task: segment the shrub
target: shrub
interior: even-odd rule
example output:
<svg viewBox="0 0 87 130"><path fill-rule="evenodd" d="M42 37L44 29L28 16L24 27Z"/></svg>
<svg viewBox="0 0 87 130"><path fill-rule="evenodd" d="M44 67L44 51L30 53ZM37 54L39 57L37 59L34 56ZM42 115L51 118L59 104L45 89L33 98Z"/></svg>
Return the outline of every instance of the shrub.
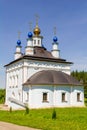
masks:
<svg viewBox="0 0 87 130"><path fill-rule="evenodd" d="M29 108L30 107L26 106L26 110L25 114L29 114Z"/></svg>
<svg viewBox="0 0 87 130"><path fill-rule="evenodd" d="M12 108L11 106L9 110L10 112L11 114L12 112Z"/></svg>
<svg viewBox="0 0 87 130"><path fill-rule="evenodd" d="M52 119L56 119L56 112L54 108L52 114Z"/></svg>

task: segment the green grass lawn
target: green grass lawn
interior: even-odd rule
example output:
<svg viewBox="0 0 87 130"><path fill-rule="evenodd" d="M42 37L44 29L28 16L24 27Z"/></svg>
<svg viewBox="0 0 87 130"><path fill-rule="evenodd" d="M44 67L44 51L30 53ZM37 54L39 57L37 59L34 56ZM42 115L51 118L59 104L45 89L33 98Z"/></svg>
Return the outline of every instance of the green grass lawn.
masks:
<svg viewBox="0 0 87 130"><path fill-rule="evenodd" d="M30 109L29 114L25 114L25 111L11 111L13 112L5 111L1 111L0 109L0 121L4 121L9 122L20 125L32 127L37 128L39 128L43 130L87 130L87 109L86 107L84 108L56 108L57 119L52 120L52 115L53 109L45 109L31 110Z"/></svg>

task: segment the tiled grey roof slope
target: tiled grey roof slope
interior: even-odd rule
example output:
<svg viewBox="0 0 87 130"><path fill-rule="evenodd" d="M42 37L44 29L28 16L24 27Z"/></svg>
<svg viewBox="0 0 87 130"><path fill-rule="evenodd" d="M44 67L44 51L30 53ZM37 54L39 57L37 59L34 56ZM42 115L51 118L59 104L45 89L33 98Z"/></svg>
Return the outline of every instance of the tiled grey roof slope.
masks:
<svg viewBox="0 0 87 130"><path fill-rule="evenodd" d="M74 64L72 62L68 62L64 59L60 58L56 58L52 56L51 52L46 50L46 48L42 47L35 46L34 49L34 54L32 55L26 55L24 54L19 58L13 61L6 65L5 66L5 67L10 65L14 63L24 59L31 60L45 61L50 62L62 63L67 64Z"/></svg>
<svg viewBox="0 0 87 130"><path fill-rule="evenodd" d="M82 85L80 82L73 77L72 76L60 71L50 70L42 70L44 71L40 71L31 76L23 85L73 85L78 86Z"/></svg>

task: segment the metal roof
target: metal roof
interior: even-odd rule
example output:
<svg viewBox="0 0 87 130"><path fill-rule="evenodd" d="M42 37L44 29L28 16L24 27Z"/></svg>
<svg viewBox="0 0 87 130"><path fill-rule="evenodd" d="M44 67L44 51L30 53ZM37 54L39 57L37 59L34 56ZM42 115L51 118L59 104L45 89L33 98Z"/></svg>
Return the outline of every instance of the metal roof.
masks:
<svg viewBox="0 0 87 130"><path fill-rule="evenodd" d="M50 70L42 70L44 71L40 71L31 76L23 85L76 85L77 86L82 85L80 82L73 77L72 76L60 71Z"/></svg>
<svg viewBox="0 0 87 130"><path fill-rule="evenodd" d="M64 59L60 58L56 58L52 56L51 52L47 51L46 48L42 47L40 47L36 46L35 48L34 46L34 54L32 55L23 55L19 58L13 61L6 65L5 66L5 67L17 62L23 59L34 60L42 61L53 62L61 63L70 64L74 64L72 62L68 62Z"/></svg>

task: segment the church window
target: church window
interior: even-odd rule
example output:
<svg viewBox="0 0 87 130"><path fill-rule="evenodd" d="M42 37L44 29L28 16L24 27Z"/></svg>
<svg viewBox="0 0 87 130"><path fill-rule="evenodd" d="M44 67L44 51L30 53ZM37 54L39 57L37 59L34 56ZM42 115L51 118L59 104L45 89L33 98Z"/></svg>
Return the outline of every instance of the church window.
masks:
<svg viewBox="0 0 87 130"><path fill-rule="evenodd" d="M40 40L38 40L38 46L40 44Z"/></svg>
<svg viewBox="0 0 87 130"><path fill-rule="evenodd" d="M29 101L29 92L27 92L27 101Z"/></svg>
<svg viewBox="0 0 87 130"><path fill-rule="evenodd" d="M15 97L15 94L16 93L12 92L12 97Z"/></svg>
<svg viewBox="0 0 87 130"><path fill-rule="evenodd" d="M13 76L13 87L15 87L15 76Z"/></svg>
<svg viewBox="0 0 87 130"><path fill-rule="evenodd" d="M14 87L15 79L13 75L12 80L12 87Z"/></svg>
<svg viewBox="0 0 87 130"><path fill-rule="evenodd" d="M9 86L11 89L11 85L12 79L10 76L9 81Z"/></svg>
<svg viewBox="0 0 87 130"><path fill-rule="evenodd" d="M48 101L47 96L48 95L46 91L44 94L43 92L43 102L47 102Z"/></svg>
<svg viewBox="0 0 87 130"><path fill-rule="evenodd" d="M66 100L66 93L63 92L62 95L62 102L65 102Z"/></svg>
<svg viewBox="0 0 87 130"><path fill-rule="evenodd" d="M79 102L80 101L80 97L81 93L77 93L77 101Z"/></svg>
<svg viewBox="0 0 87 130"><path fill-rule="evenodd" d="M34 46L36 44L36 40L34 40Z"/></svg>
<svg viewBox="0 0 87 130"><path fill-rule="evenodd" d="M15 86L18 87L18 75L16 75L15 80Z"/></svg>

